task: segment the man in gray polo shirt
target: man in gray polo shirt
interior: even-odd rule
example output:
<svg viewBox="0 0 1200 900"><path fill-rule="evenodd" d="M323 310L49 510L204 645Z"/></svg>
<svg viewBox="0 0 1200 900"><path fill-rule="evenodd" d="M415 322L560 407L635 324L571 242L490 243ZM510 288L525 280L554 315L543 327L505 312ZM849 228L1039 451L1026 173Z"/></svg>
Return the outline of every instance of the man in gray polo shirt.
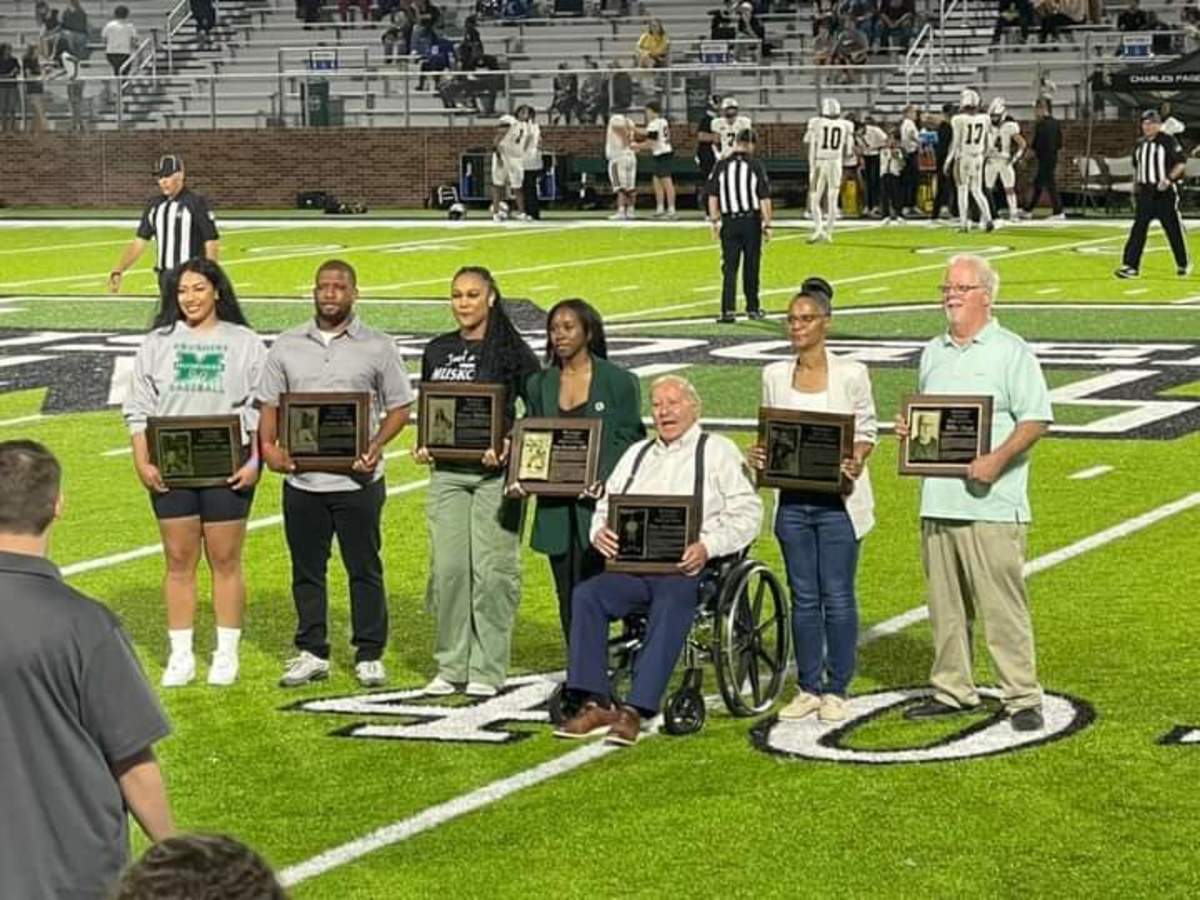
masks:
<svg viewBox="0 0 1200 900"><path fill-rule="evenodd" d="M151 840L169 837L174 827L162 777L151 746L170 731L117 618L110 611L64 584L57 568L47 558L50 526L61 510L59 463L45 447L32 441L0 442L0 663L0 889L0 898L104 898L128 859L128 811L132 811Z"/></svg>
<svg viewBox="0 0 1200 900"><path fill-rule="evenodd" d="M361 686L372 687L384 684L387 676L381 660L386 642L388 618L382 570L380 520L385 496L382 450L405 426L414 397L402 355L391 337L366 326L353 311L357 296L356 273L348 263L330 259L318 267L314 289L315 315L310 321L280 335L269 352L259 392L261 404L260 435L263 459L272 470L286 474L283 503L285 533L292 559L293 595L298 617L295 645L299 652L288 664L280 686L291 687L326 678L329 670L326 570L334 534L348 575L356 675ZM279 401L284 392L344 392L369 392L371 399L370 436L367 450L355 461L353 475L299 471L288 453L277 444Z"/></svg>

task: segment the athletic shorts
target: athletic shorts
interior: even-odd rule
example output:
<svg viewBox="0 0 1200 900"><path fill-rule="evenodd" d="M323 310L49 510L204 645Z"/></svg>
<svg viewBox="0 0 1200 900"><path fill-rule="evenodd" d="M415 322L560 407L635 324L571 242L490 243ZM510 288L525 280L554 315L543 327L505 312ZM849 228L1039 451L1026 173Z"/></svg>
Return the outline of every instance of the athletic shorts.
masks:
<svg viewBox="0 0 1200 900"><path fill-rule="evenodd" d="M975 156L962 156L955 161L955 168L956 181L959 186L968 188L981 186L983 165L982 157Z"/></svg>
<svg viewBox="0 0 1200 900"><path fill-rule="evenodd" d="M660 177L669 177L672 173L672 166L674 158L674 152L653 156L653 175Z"/></svg>
<svg viewBox="0 0 1200 900"><path fill-rule="evenodd" d="M219 486L203 488L173 488L165 493L150 492L150 497L156 518L160 520L167 519L199 517L203 523L213 523L244 520L248 518L256 488L243 491L235 491L227 487Z"/></svg>
<svg viewBox="0 0 1200 900"><path fill-rule="evenodd" d="M614 159L609 161L608 168L610 180L614 190L630 191L635 190L637 169L637 157L632 151L626 151Z"/></svg>
<svg viewBox="0 0 1200 900"><path fill-rule="evenodd" d="M518 189L523 185L524 177L524 167L521 159L515 159L492 153L492 170L491 174L493 187L507 187Z"/></svg>
<svg viewBox="0 0 1200 900"><path fill-rule="evenodd" d="M984 175L985 187L989 189L994 185L998 177L1006 191L1015 187L1015 169L1011 163L1003 159L988 159L985 163Z"/></svg>

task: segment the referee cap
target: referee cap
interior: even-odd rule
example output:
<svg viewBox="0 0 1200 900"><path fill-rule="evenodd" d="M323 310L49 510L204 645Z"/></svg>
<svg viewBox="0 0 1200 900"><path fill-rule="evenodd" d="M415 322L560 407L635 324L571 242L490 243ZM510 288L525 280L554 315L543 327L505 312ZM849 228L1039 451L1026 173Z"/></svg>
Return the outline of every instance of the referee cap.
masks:
<svg viewBox="0 0 1200 900"><path fill-rule="evenodd" d="M182 158L177 155L170 154L161 156L153 173L156 177L161 178L167 177L179 172L183 171L184 166Z"/></svg>
<svg viewBox="0 0 1200 900"><path fill-rule="evenodd" d="M1160 113L1154 109L1147 109L1141 113L1140 119L1143 123L1147 121L1161 123L1162 119Z"/></svg>

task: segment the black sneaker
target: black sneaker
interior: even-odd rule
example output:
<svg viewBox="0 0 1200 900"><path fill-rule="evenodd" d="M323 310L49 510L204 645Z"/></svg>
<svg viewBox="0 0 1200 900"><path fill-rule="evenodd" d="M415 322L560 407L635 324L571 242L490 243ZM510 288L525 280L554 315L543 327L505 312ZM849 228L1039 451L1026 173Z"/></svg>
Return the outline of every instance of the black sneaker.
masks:
<svg viewBox="0 0 1200 900"><path fill-rule="evenodd" d="M974 706L964 707L949 705L933 698L929 698L905 710L904 718L911 721L974 712L978 707L978 703Z"/></svg>
<svg viewBox="0 0 1200 900"><path fill-rule="evenodd" d="M766 314L761 310L756 309L748 312L747 317L752 320L758 321L766 319Z"/></svg>
<svg viewBox="0 0 1200 900"><path fill-rule="evenodd" d="M723 314L717 317L715 321L719 324L733 324L737 321L733 314Z"/></svg>
<svg viewBox="0 0 1200 900"><path fill-rule="evenodd" d="M1123 265L1114 272L1115 277L1123 279L1135 279L1139 277L1139 270L1130 266Z"/></svg>
<svg viewBox="0 0 1200 900"><path fill-rule="evenodd" d="M1011 725L1014 731L1023 732L1041 731L1044 727L1044 720L1040 707L1030 707L1015 711L1010 716Z"/></svg>

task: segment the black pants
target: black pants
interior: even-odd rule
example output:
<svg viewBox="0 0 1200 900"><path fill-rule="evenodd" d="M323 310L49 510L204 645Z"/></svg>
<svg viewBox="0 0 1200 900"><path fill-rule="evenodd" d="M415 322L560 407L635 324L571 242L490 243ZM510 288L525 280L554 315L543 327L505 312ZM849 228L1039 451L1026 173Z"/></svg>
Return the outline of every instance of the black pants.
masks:
<svg viewBox="0 0 1200 900"><path fill-rule="evenodd" d="M955 181L952 174L944 172L941 167L945 162L939 163L939 168L936 176L937 188L931 213L931 219L937 219L941 210L944 208L952 214L957 214L957 202Z"/></svg>
<svg viewBox="0 0 1200 900"><path fill-rule="evenodd" d="M882 179L882 215L886 218L901 218L903 194L901 176L891 175L884 175Z"/></svg>
<svg viewBox="0 0 1200 900"><path fill-rule="evenodd" d="M1057 158L1043 161L1039 159L1031 194L1025 211L1032 211L1040 199L1043 192L1048 195L1055 215L1061 214L1063 210L1062 202L1056 185L1055 174Z"/></svg>
<svg viewBox="0 0 1200 900"><path fill-rule="evenodd" d="M881 185L880 176L880 157L876 155L865 155L864 160L864 174L866 201L866 209L869 211L878 209L881 201L880 192Z"/></svg>
<svg viewBox="0 0 1200 900"><path fill-rule="evenodd" d="M1178 211L1178 193L1173 186L1162 192L1153 185L1138 185L1136 216L1124 248L1122 264L1138 270L1145 244L1149 225L1155 218L1160 222L1171 246L1177 268L1185 268L1189 263L1186 243Z"/></svg>
<svg viewBox="0 0 1200 900"><path fill-rule="evenodd" d="M285 533L292 561L292 588L298 619L295 646L323 659L329 658L326 573L334 533L348 575L352 633L356 662L376 660L382 656L387 637L388 617L380 551L381 542L380 519L386 495L384 481L380 479L359 490L321 493L297 489L285 483L283 501Z"/></svg>
<svg viewBox="0 0 1200 900"><path fill-rule="evenodd" d="M571 509L569 544L567 552L563 554L553 554L549 556L559 606L560 620L563 632L565 646L569 644L571 625L572 596L576 585L604 571L604 559L591 545L585 546L580 545L575 521L576 509Z"/></svg>
<svg viewBox="0 0 1200 900"><path fill-rule="evenodd" d="M721 311L723 316L732 315L736 309L736 286L739 263L742 267L743 285L747 312L759 311L759 278L762 243L762 221L758 213L747 216L722 218L720 233L722 249L722 261L723 283Z"/></svg>
<svg viewBox="0 0 1200 900"><path fill-rule="evenodd" d="M106 56L114 75L120 75L120 69L130 57L130 54L108 53Z"/></svg>
<svg viewBox="0 0 1200 900"><path fill-rule="evenodd" d="M540 219L540 204L538 196L538 182L541 175L541 170L524 170L523 189L524 212L534 219Z"/></svg>
<svg viewBox="0 0 1200 900"><path fill-rule="evenodd" d="M905 209L915 209L916 205L917 193L919 179L918 154L914 152L905 154L905 168L903 176L903 203Z"/></svg>

